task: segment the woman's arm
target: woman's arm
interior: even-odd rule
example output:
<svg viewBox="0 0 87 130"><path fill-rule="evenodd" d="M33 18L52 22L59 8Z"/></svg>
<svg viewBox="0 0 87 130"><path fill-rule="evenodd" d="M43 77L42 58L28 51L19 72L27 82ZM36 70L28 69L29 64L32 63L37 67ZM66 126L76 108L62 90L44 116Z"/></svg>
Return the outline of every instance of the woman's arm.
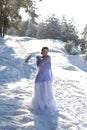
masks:
<svg viewBox="0 0 87 130"><path fill-rule="evenodd" d="M49 56L44 59L42 61L40 65L41 66L47 63L50 63L51 61L50 56Z"/></svg>
<svg viewBox="0 0 87 130"><path fill-rule="evenodd" d="M41 56L36 56L36 61L37 67L39 67L42 61L43 60Z"/></svg>
<svg viewBox="0 0 87 130"><path fill-rule="evenodd" d="M44 58L40 56L35 57L37 58L36 62L38 68L39 67L47 63L51 63L51 61L50 56L48 56Z"/></svg>

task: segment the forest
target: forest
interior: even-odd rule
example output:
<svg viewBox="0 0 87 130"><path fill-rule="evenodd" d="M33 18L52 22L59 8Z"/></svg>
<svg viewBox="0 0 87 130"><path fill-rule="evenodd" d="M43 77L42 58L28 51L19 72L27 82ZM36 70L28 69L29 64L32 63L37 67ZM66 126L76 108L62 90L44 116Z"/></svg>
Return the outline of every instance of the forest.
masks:
<svg viewBox="0 0 87 130"><path fill-rule="evenodd" d="M81 53L85 53L87 56L87 25L83 28L83 32L79 32L81 33L79 34L75 24L75 22L73 18L68 20L67 19L64 15L62 18L63 19L59 19L55 14L51 14L53 15L46 17L48 18L43 21L42 19L38 24L36 20L37 18L38 20L39 16L36 12L37 8L36 7L36 1L30 0L1 0L0 3L0 36L3 37L6 35L7 35L26 36L35 38L40 39L57 39L61 40L66 43L69 44L68 48L70 48L74 45L75 46L77 47L80 46L81 52ZM29 16L29 19L25 21L22 21L22 17L20 13L20 10L22 7ZM71 52L69 51L68 51L69 53Z"/></svg>

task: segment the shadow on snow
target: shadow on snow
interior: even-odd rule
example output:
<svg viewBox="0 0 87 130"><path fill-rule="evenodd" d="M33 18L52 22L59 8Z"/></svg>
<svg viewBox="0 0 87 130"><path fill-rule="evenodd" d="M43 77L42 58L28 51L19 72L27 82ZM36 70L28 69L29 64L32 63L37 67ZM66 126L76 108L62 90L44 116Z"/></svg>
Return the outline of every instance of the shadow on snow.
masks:
<svg viewBox="0 0 87 130"><path fill-rule="evenodd" d="M34 122L36 130L58 130L58 111L52 111L54 112L46 111L42 112L40 111L36 112L34 111L33 115L34 113Z"/></svg>
<svg viewBox="0 0 87 130"><path fill-rule="evenodd" d="M7 84L5 83L15 82L21 80L23 78L27 78L29 79L31 75L31 72L32 74L35 70L33 66L32 68L32 65L27 64L29 63L25 63L25 62L23 59L19 58L15 58L15 54L16 55L14 51L11 47L7 47L5 43L5 40L2 38L0 38L0 85Z"/></svg>

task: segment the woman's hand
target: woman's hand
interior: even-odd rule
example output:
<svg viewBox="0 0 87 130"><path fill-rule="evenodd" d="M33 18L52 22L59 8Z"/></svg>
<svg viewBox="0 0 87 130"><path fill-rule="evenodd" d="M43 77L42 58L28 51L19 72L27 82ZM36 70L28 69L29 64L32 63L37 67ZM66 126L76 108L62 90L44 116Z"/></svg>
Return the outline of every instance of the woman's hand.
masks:
<svg viewBox="0 0 87 130"><path fill-rule="evenodd" d="M38 55L36 57L37 59L41 59L42 57Z"/></svg>

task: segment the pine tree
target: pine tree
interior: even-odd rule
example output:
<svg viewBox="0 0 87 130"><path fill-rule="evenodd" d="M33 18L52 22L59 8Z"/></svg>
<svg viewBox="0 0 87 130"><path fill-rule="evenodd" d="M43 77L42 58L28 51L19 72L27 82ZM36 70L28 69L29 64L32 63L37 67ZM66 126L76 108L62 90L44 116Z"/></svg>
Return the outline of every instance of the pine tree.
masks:
<svg viewBox="0 0 87 130"><path fill-rule="evenodd" d="M61 26L58 18L56 18L54 14L52 16L47 18L44 22L42 22L38 25L37 34L37 38L42 38L40 39L45 38L56 39L60 39L61 31Z"/></svg>
<svg viewBox="0 0 87 130"><path fill-rule="evenodd" d="M74 40L72 41L76 42L78 38L78 37L77 33L78 35L78 33L73 23L74 23L73 20L74 19L72 19L68 21L67 21L65 17L64 16L61 23L62 27L61 31L62 33L62 40L65 42Z"/></svg>
<svg viewBox="0 0 87 130"><path fill-rule="evenodd" d="M85 27L82 33L83 35L83 39L84 41L81 45L82 49L86 54L87 57L87 25L85 25Z"/></svg>
<svg viewBox="0 0 87 130"><path fill-rule="evenodd" d="M6 33L8 27L11 26L12 26L18 29L18 25L21 20L21 15L19 13L20 8L24 8L25 10L29 15L34 22L34 20L37 16L38 18L38 16L35 11L36 11L35 4L36 3L32 0L0 0L0 33L1 37L5 35L4 34Z"/></svg>

